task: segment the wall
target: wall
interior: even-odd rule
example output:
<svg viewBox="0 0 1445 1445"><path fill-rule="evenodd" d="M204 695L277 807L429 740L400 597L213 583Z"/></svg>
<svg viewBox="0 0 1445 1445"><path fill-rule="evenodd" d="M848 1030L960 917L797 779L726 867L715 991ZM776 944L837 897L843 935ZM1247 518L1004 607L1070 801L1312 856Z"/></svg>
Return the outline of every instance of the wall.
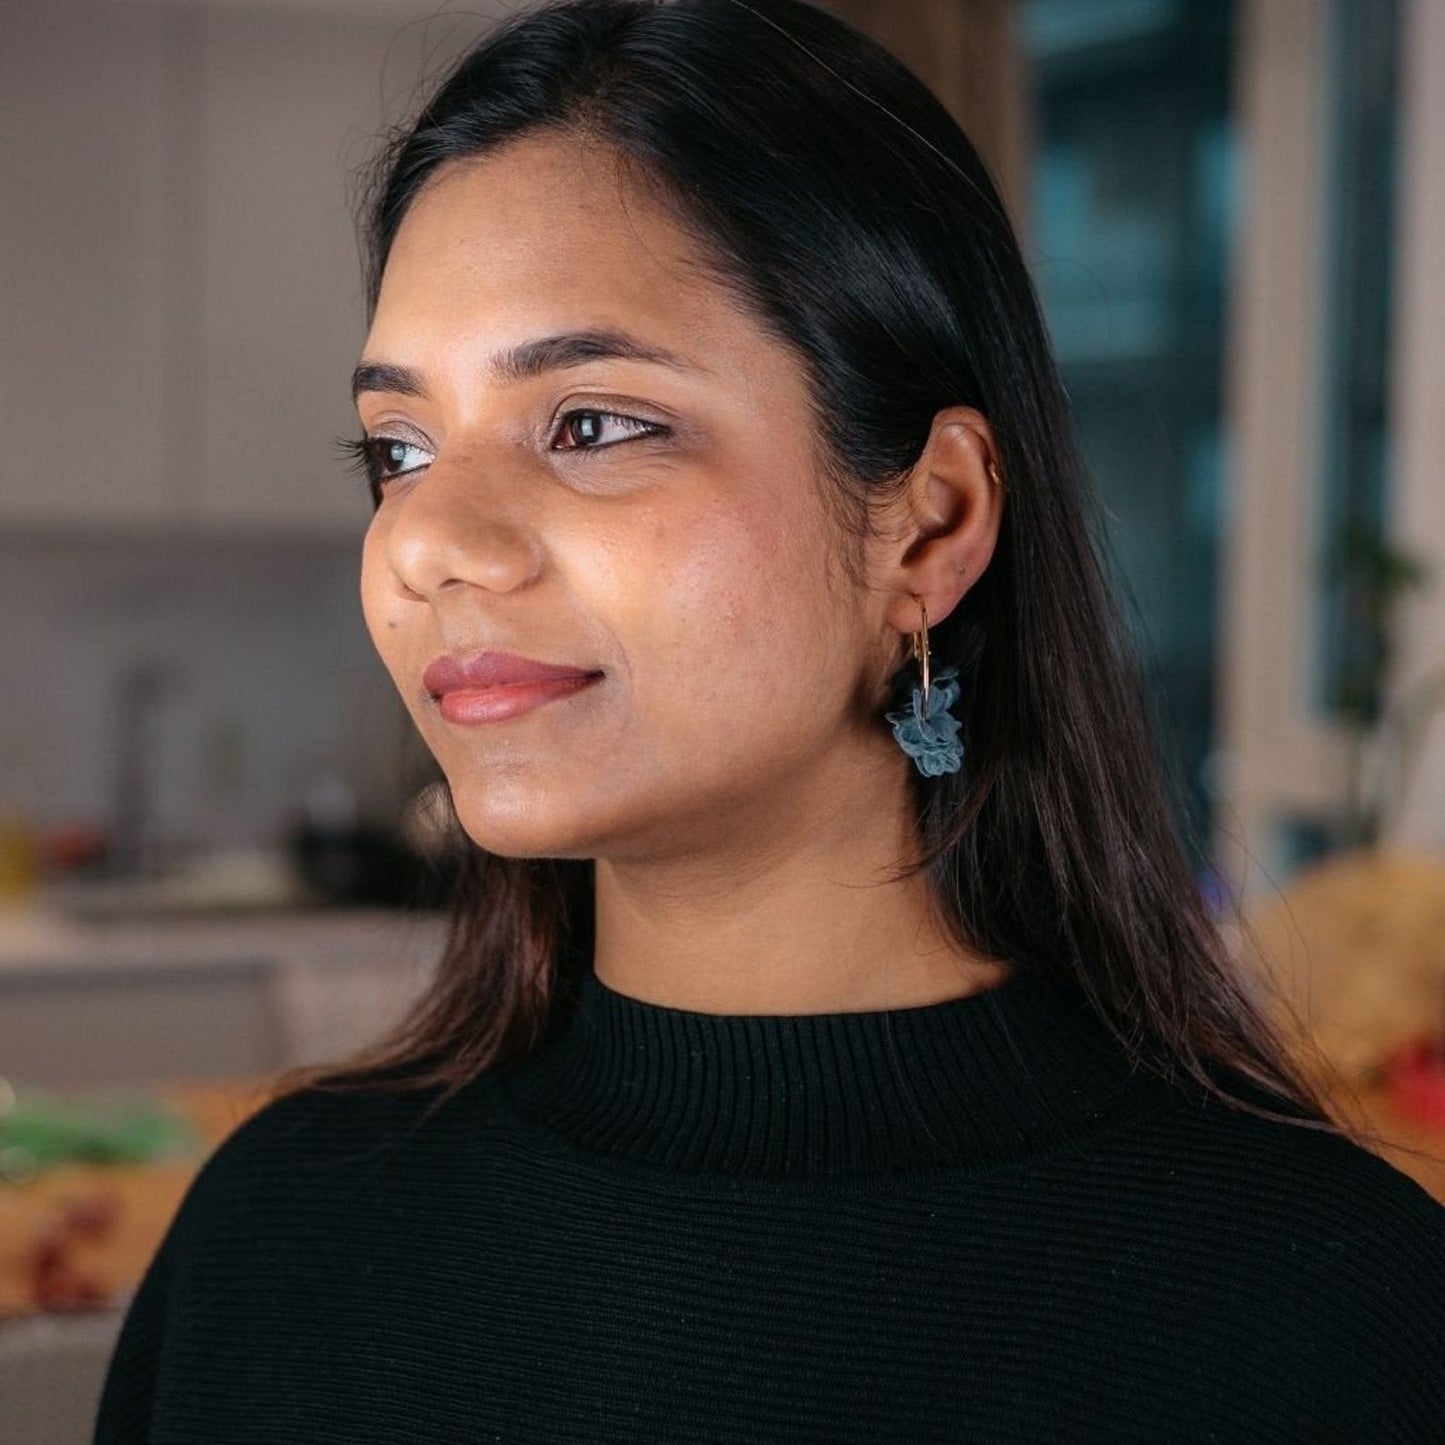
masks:
<svg viewBox="0 0 1445 1445"><path fill-rule="evenodd" d="M114 783L115 682L124 667L144 661L164 664L174 678L161 707L159 816L166 830L220 843L261 839L293 808L303 788L325 770L349 779L370 811L385 813L396 805L412 751L409 726L391 681L373 655L356 596L357 550L353 545L282 539L80 538L67 534L50 539L0 537L0 673L0 797L45 822L107 817Z"/></svg>
<svg viewBox="0 0 1445 1445"><path fill-rule="evenodd" d="M1028 121L1025 76L1017 40L1013 0L866 0L823 0L830 8L881 42L908 65L945 104L964 129L990 169L1015 224L1023 229L1027 222Z"/></svg>
<svg viewBox="0 0 1445 1445"><path fill-rule="evenodd" d="M489 20L485 2L451 15L429 0L320 4L202 3L198 0L7 0L0 60L10 145L0 152L0 309L8 323L0 358L0 425L11 442L0 498L0 803L42 823L110 820L117 786L118 680L133 665L162 665L170 677L159 712L157 796L161 833L202 843L258 842L274 832L323 772L341 775L370 814L393 813L416 751L398 699L371 652L355 597L359 542L370 510L359 485L334 457L332 438L357 429L345 385L366 329L351 208L360 167L423 88Z"/></svg>
<svg viewBox="0 0 1445 1445"><path fill-rule="evenodd" d="M1445 408L1441 404L1445 359L1445 269L1439 260L1445 229L1445 7L1436 0L1414 0L1404 11L1400 143L1401 194L1398 233L1394 376L1391 400L1395 437L1391 506L1392 535L1433 568L1430 591L1411 597L1404 610L1392 695L1397 706L1407 698L1419 700L1433 692L1436 711L1416 741L1416 762L1387 826L1391 838L1400 844L1445 849Z"/></svg>

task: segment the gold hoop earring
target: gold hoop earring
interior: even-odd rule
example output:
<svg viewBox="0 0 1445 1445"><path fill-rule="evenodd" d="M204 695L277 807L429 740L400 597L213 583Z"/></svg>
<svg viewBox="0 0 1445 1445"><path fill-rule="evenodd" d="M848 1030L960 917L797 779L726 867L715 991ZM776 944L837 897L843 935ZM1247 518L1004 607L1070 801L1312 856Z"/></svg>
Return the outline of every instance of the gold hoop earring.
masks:
<svg viewBox="0 0 1445 1445"><path fill-rule="evenodd" d="M924 698L928 697L930 686L930 659L926 605L922 596L917 596L921 615L922 631L915 631L911 636L913 659L919 662L921 671L921 682Z"/></svg>
<svg viewBox="0 0 1445 1445"><path fill-rule="evenodd" d="M955 666L941 669L936 677L931 674L926 606L921 595L911 594L920 606L922 630L912 634L913 654L921 666L921 682L913 686L909 708L884 714L901 748L912 758L918 771L930 777L959 771L964 749L958 739L960 723L948 710L958 698L960 689Z"/></svg>

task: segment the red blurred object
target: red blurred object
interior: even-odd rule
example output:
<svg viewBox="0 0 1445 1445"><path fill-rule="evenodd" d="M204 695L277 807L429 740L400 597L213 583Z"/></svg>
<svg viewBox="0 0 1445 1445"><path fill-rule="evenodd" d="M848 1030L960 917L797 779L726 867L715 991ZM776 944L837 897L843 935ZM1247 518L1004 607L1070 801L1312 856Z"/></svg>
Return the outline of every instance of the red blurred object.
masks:
<svg viewBox="0 0 1445 1445"><path fill-rule="evenodd" d="M36 1306L45 1310L82 1310L105 1306L111 1302L111 1292L101 1279L78 1268L72 1256L77 1239L102 1237L113 1229L121 1204L116 1193L108 1191L64 1199L58 1212L34 1241L28 1263L30 1296Z"/></svg>
<svg viewBox="0 0 1445 1445"><path fill-rule="evenodd" d="M57 1230L38 1240L34 1247L30 1263L30 1294L35 1305L46 1310L81 1309L106 1305L111 1294L100 1280L77 1269L70 1257L73 1234Z"/></svg>
<svg viewBox="0 0 1445 1445"><path fill-rule="evenodd" d="M120 1214L120 1196L115 1190L71 1197L62 1205L62 1220L71 1233L94 1238L110 1233Z"/></svg>
<svg viewBox="0 0 1445 1445"><path fill-rule="evenodd" d="M112 1293L99 1279L63 1267L44 1276L36 1276L33 1298L39 1308L50 1311L75 1310L87 1310L107 1307L112 1301Z"/></svg>
<svg viewBox="0 0 1445 1445"><path fill-rule="evenodd" d="M107 853L108 841L104 828L86 823L74 823L55 826L45 831L38 842L41 860L47 868L62 872L91 865L104 859Z"/></svg>
<svg viewBox="0 0 1445 1445"><path fill-rule="evenodd" d="M1421 1122L1445 1128L1445 1036L1425 1035L1405 1043L1388 1060L1385 1073L1386 1087L1392 1103L1400 1112Z"/></svg>

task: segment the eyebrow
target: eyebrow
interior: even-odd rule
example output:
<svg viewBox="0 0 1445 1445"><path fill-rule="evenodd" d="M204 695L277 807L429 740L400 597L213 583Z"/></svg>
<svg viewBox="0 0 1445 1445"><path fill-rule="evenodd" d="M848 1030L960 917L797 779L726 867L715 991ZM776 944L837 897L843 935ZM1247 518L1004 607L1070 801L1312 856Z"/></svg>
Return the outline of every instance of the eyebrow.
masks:
<svg viewBox="0 0 1445 1445"><path fill-rule="evenodd" d="M643 341L621 330L594 329L531 339L492 355L487 371L498 381L512 383L530 379L554 370L578 366L601 358L638 361L696 373L702 368L679 355ZM383 362L362 361L352 375L352 400L356 400L362 393L383 391L412 396L426 395L420 374L411 368Z"/></svg>

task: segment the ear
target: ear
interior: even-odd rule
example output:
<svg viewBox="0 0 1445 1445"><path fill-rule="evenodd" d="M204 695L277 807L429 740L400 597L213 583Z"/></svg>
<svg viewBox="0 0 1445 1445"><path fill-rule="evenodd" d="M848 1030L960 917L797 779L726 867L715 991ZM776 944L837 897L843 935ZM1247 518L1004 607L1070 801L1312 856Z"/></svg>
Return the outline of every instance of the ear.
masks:
<svg viewBox="0 0 1445 1445"><path fill-rule="evenodd" d="M995 549L1003 512L1005 484L991 428L981 411L956 405L937 412L923 450L887 515L873 554L873 584L886 599L884 621L906 637L922 629L922 613L917 598L922 597L930 629L949 614L986 569ZM999 480L989 474L992 466Z"/></svg>

